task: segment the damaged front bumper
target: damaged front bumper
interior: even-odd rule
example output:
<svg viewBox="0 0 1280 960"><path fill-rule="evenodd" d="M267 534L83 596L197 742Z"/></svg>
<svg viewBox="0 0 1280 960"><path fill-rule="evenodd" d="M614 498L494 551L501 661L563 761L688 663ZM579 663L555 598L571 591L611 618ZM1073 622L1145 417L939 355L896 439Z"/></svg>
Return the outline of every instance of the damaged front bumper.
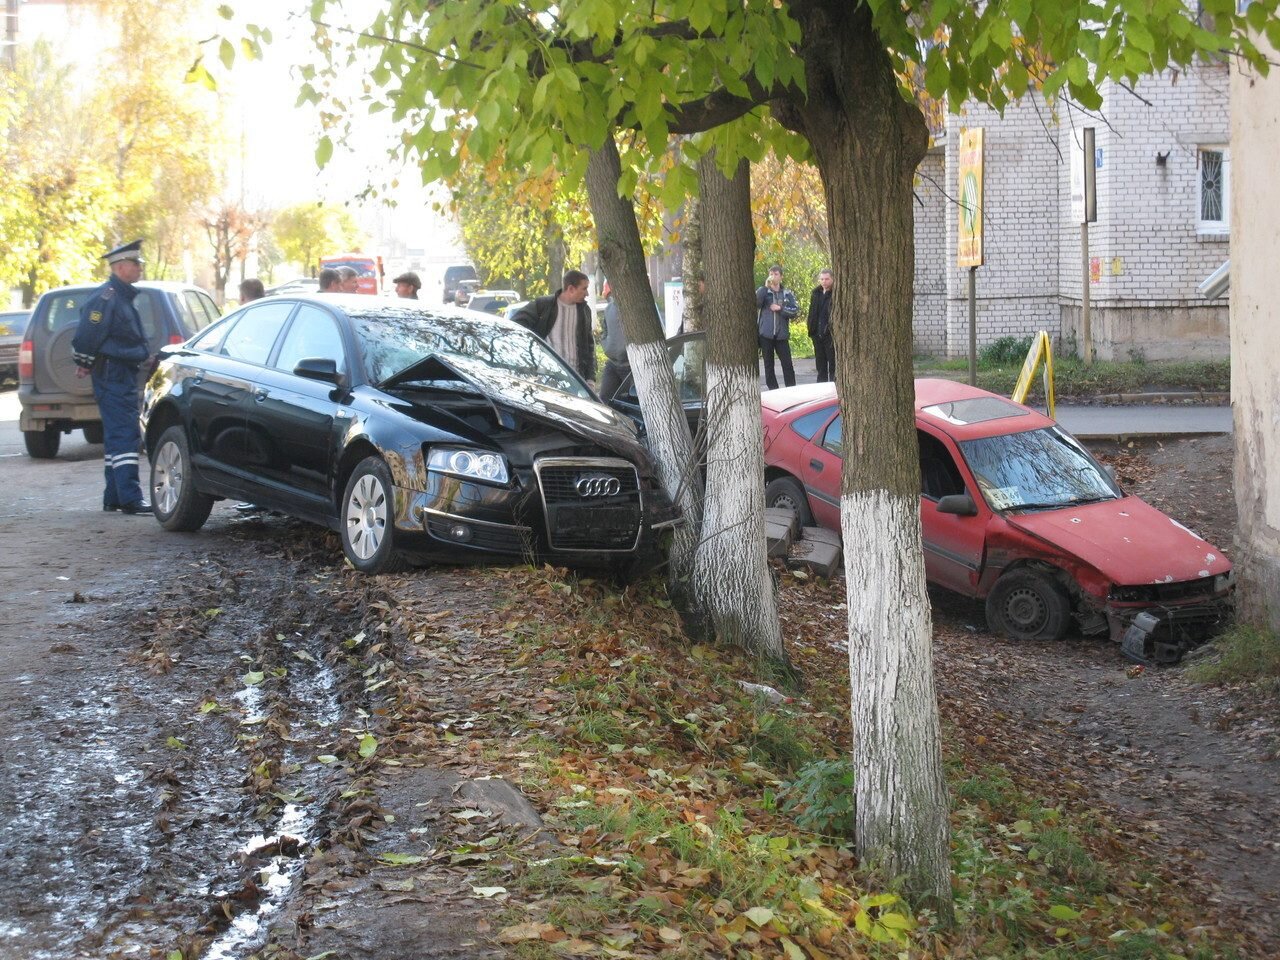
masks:
<svg viewBox="0 0 1280 960"><path fill-rule="evenodd" d="M1122 653L1130 659L1142 664L1169 665L1179 662L1188 651L1221 633L1231 620L1233 598L1229 595L1196 603L1154 606L1143 609L1109 609L1107 613L1112 639L1120 643Z"/></svg>

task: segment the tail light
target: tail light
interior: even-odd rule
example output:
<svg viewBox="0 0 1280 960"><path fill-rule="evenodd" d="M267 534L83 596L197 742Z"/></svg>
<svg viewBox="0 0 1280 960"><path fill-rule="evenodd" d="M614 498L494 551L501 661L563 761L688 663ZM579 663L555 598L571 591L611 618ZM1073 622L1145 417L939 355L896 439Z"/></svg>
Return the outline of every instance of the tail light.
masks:
<svg viewBox="0 0 1280 960"><path fill-rule="evenodd" d="M185 342L185 338L179 334L171 333L168 340L168 345L177 345Z"/></svg>
<svg viewBox="0 0 1280 960"><path fill-rule="evenodd" d="M34 345L32 340L28 339L22 342L19 352L18 362L19 381L28 382L34 380Z"/></svg>

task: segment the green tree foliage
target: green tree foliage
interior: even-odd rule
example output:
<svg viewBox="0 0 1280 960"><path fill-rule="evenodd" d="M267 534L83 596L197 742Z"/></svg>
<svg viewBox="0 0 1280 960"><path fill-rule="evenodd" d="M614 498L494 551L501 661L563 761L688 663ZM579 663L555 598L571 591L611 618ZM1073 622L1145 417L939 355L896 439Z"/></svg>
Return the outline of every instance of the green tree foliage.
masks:
<svg viewBox="0 0 1280 960"><path fill-rule="evenodd" d="M56 64L50 46L39 43L19 50L14 70L0 70L0 147L5 175L0 180L0 281L6 287L21 286L26 306L45 289L92 275L102 251L101 242L119 208L111 169L83 145L90 133L84 111L71 95L70 68Z"/></svg>
<svg viewBox="0 0 1280 960"><path fill-rule="evenodd" d="M558 288L566 265L576 267L591 245L591 222L584 188L579 183L576 188L553 171L531 176L512 171L499 160L484 163L466 159L448 182L451 195L450 208L459 224L466 252L486 284L509 283L525 297L549 293Z"/></svg>
<svg viewBox="0 0 1280 960"><path fill-rule="evenodd" d="M275 245L284 261L295 264L308 276L314 276L318 269L320 259L324 256L358 249L364 242L364 235L348 211L318 203L303 203L284 209L270 218L270 233Z"/></svg>
<svg viewBox="0 0 1280 960"><path fill-rule="evenodd" d="M189 33L199 20L202 5L173 0L92 0L90 5L101 24L113 30L116 41L104 54L111 67L91 106L97 132L95 148L114 172L119 208L112 224L112 238L147 238L148 275L157 278L182 276L184 254L201 250L200 210L215 198L228 153L217 95L205 89L182 81L194 47Z"/></svg>

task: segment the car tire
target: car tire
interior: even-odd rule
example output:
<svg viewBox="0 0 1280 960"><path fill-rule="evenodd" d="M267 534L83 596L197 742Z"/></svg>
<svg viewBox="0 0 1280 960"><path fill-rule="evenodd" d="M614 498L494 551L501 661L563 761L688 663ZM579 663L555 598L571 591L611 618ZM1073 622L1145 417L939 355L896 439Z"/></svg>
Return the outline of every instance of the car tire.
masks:
<svg viewBox="0 0 1280 960"><path fill-rule="evenodd" d="M102 423L86 424L83 428L84 439L88 443L98 445L104 443L104 427Z"/></svg>
<svg viewBox="0 0 1280 960"><path fill-rule="evenodd" d="M765 504L767 508L780 507L792 509L796 514L802 527L815 525L812 514L802 486L791 476L782 476L770 481L765 487Z"/></svg>
<svg viewBox="0 0 1280 960"><path fill-rule="evenodd" d="M61 431L53 427L49 427L32 431L23 431L24 442L27 453L34 459L52 459L56 457L59 450L61 438Z"/></svg>
<svg viewBox="0 0 1280 960"><path fill-rule="evenodd" d="M358 464L348 480L340 507L340 532L344 554L355 569L368 574L396 573L408 569L410 562L396 548L393 485L388 467L380 457L373 456L365 459Z"/></svg>
<svg viewBox="0 0 1280 960"><path fill-rule="evenodd" d="M198 530L207 521L215 499L197 491L185 429L181 426L170 426L161 436L155 447L151 459L150 490L154 515L165 530L175 532L188 532Z"/></svg>
<svg viewBox="0 0 1280 960"><path fill-rule="evenodd" d="M1070 625L1071 615L1069 597L1060 584L1046 575L1028 569L1018 569L1006 573L997 581L986 600L986 614L990 628L1017 640L1058 640L1064 637Z"/></svg>

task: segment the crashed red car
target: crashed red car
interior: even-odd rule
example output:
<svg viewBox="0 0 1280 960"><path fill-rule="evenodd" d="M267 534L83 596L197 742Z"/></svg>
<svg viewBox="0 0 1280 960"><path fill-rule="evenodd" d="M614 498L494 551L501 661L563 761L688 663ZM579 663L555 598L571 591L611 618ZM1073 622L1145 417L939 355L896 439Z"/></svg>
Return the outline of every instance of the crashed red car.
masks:
<svg viewBox="0 0 1280 960"><path fill-rule="evenodd" d="M1126 494L1079 442L1045 415L991 393L948 380L916 380L916 420L921 462L921 516L928 581L984 602L990 626L1018 639L1060 639L1075 624L1083 634L1108 633L1134 659L1167 663L1222 629L1228 617L1234 584L1231 564L1221 551L1140 498ZM762 396L768 505L794 507L804 520L838 531L843 427L832 383L766 391Z"/></svg>

